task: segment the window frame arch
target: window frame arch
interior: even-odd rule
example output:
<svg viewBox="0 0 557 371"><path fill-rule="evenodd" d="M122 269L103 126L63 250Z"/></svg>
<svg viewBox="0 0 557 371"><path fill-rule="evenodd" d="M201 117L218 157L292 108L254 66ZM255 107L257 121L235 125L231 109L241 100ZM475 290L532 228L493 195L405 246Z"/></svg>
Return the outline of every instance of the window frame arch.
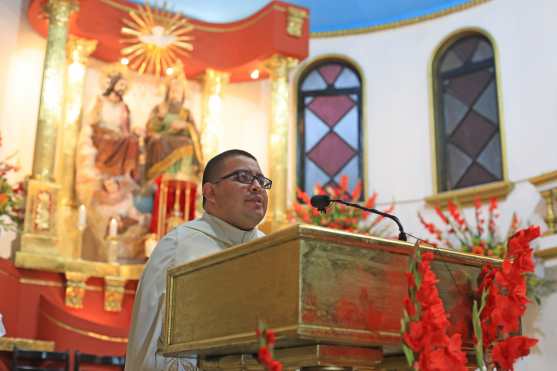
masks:
<svg viewBox="0 0 557 371"><path fill-rule="evenodd" d="M304 190L304 186L305 178L304 174L305 156L305 143L304 132L305 128L303 94L301 88L303 83L310 73L329 63L339 63L344 67L349 69L356 75L359 80L359 101L357 104L359 123L359 152L360 160L359 173L362 184L362 190L361 197L364 198L367 193L368 174L366 109L365 111L366 96L366 84L365 75L362 69L358 63L350 57L339 54L327 54L320 55L302 64L295 74L292 87L294 91L295 119L293 124L294 128L294 163L293 170L291 174L293 181L294 189L299 189Z"/></svg>
<svg viewBox="0 0 557 371"><path fill-rule="evenodd" d="M426 198L427 203L445 203L448 198L456 198L467 204L473 198L479 197L484 199L484 194L497 197L506 195L510 190L508 179L508 173L506 143L500 73L500 59L497 44L494 39L487 31L477 28L467 28L455 31L440 41L432 53L428 69L428 73L430 84L430 121L432 164L432 179L434 194L440 195ZM449 49L461 40L471 36L478 36L484 38L490 45L492 52L494 74L496 105L498 117L498 128L501 156L501 178L490 182L464 187L443 190L441 172L446 168L447 157L444 164L440 164L440 151L442 150L440 141L443 134L445 121L440 103L441 96L440 87L439 65Z"/></svg>

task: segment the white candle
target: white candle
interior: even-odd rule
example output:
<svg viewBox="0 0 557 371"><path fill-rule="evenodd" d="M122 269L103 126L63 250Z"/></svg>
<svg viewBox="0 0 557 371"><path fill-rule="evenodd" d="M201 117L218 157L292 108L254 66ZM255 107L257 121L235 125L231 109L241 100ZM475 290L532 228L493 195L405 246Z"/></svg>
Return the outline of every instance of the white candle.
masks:
<svg viewBox="0 0 557 371"><path fill-rule="evenodd" d="M118 223L115 217L110 220L109 227L109 236L111 237L115 237L117 236L118 228Z"/></svg>
<svg viewBox="0 0 557 371"><path fill-rule="evenodd" d="M82 231L85 230L87 222L86 209L85 205L81 204L79 207L78 212L78 222L77 226L78 230Z"/></svg>

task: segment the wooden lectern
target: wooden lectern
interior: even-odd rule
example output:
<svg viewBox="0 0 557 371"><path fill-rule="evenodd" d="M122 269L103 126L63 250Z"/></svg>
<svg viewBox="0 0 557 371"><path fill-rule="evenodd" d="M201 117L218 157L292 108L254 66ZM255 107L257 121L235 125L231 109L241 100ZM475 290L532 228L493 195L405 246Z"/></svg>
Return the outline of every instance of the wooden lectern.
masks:
<svg viewBox="0 0 557 371"><path fill-rule="evenodd" d="M285 368L393 370L406 369L401 349L400 327L407 286L406 272L409 258L415 249L412 244L304 225L295 225L262 238L169 270L167 280L166 314L160 351L167 356L198 355L200 368L204 370L236 370L261 369L253 356L258 348L255 332L259 319L277 332L275 357L284 363ZM500 260L441 249L421 247L436 254L432 266L439 279L438 287L454 331L461 331L471 348L471 294L482 266L487 262L498 265Z"/></svg>

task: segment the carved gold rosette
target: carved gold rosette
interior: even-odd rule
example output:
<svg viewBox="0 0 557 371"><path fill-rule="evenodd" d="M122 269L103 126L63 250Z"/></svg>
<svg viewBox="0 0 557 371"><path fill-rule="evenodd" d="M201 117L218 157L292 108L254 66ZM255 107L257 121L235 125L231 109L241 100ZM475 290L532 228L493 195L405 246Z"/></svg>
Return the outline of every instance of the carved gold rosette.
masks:
<svg viewBox="0 0 557 371"><path fill-rule="evenodd" d="M65 304L70 307L75 308L83 308L83 299L85 295L86 289L86 281L88 278L88 276L82 273L74 272L66 272L65 275L67 280L66 287Z"/></svg>
<svg viewBox="0 0 557 371"><path fill-rule="evenodd" d="M107 311L116 312L122 311L122 304L125 291L126 278L122 277L114 276L105 277L105 279L104 309Z"/></svg>

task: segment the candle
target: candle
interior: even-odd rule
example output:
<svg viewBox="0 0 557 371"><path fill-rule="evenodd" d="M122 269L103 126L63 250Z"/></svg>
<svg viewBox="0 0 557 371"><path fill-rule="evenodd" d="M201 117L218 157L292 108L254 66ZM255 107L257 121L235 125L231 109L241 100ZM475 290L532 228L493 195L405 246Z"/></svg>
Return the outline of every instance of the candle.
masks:
<svg viewBox="0 0 557 371"><path fill-rule="evenodd" d="M81 204L79 207L78 212L78 222L77 226L78 230L82 231L85 230L87 222L86 209L85 205Z"/></svg>
<svg viewBox="0 0 557 371"><path fill-rule="evenodd" d="M117 236L118 228L118 222L115 217L110 220L109 227L109 237L115 237Z"/></svg>

